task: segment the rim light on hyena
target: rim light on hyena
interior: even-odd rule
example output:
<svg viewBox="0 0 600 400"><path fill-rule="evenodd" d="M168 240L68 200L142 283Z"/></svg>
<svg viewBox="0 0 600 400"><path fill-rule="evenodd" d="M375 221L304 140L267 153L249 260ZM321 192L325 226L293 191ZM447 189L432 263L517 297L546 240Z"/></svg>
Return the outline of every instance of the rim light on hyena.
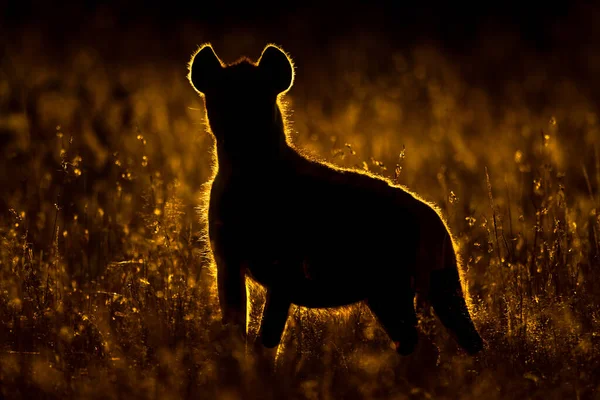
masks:
<svg viewBox="0 0 600 400"><path fill-rule="evenodd" d="M286 134L286 121L279 99L294 83L294 67L288 55L275 45L266 46L257 62L244 58L226 66L216 55L211 45L206 44L195 53L189 65L189 79L194 88L203 95L209 128L215 138L218 163L211 185L208 209L208 233L217 268L218 295L224 323L234 323L245 334L248 305L245 280L247 274L266 288L267 294L259 332L261 342L268 348L276 347L280 343L291 304L318 308L339 307L364 300L402 355L413 353L417 343L417 319L415 304L432 306L439 319L461 347L471 355L483 349L483 342L471 320L461 285L456 247L449 229L437 208L406 189L386 179L366 172L345 169L311 158L292 146Z"/></svg>

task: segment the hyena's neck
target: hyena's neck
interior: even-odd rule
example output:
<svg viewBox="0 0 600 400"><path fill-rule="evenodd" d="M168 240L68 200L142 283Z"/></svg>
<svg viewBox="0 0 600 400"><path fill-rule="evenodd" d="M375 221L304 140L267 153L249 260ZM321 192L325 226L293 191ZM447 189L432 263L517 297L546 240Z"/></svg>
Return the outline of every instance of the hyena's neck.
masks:
<svg viewBox="0 0 600 400"><path fill-rule="evenodd" d="M279 169L281 163L288 161L294 154L294 150L287 144L284 122L278 105L273 116L262 120L257 119L252 123L246 123L244 127L235 132L227 132L223 135L219 135L223 140L217 139L217 152L219 163L219 170L226 173L241 174L260 172Z"/></svg>

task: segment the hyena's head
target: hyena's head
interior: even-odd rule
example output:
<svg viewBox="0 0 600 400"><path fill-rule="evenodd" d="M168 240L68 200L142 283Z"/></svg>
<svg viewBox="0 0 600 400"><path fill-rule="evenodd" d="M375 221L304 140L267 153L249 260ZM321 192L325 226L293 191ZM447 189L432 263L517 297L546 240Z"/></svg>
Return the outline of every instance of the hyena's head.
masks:
<svg viewBox="0 0 600 400"><path fill-rule="evenodd" d="M294 69L290 59L281 49L274 45L266 46L257 62L244 58L226 66L215 53L211 45L207 44L200 48L193 56L189 65L189 79L192 85L204 98L206 110L210 127L218 142L222 141L238 148L246 146L257 146L279 139L272 136L275 127L281 129L283 124L277 101L279 95L288 91L292 85L294 77Z"/></svg>

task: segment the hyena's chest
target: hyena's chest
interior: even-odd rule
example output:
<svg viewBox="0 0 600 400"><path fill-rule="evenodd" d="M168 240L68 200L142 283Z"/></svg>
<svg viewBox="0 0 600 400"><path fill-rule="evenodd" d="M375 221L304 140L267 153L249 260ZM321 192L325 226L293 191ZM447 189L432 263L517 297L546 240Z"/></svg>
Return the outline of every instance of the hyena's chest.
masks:
<svg viewBox="0 0 600 400"><path fill-rule="evenodd" d="M211 206L209 210L209 219L211 226L211 240L221 240L227 242L227 247L237 252L246 259L272 263L276 263L284 258L298 258L298 255L292 255L294 248L298 248L297 231L301 228L299 223L302 219L297 212L291 212L288 199L293 196L286 187L273 183L269 185L242 185L225 187L221 190L211 194Z"/></svg>
<svg viewBox="0 0 600 400"><path fill-rule="evenodd" d="M262 205L252 208L247 204L241 204L235 211L223 215L223 219L219 220L219 228L214 230L216 235L211 235L211 240L221 241L222 248L234 255L239 262L245 264L253 278L262 284L269 285L279 282L294 282L305 277L304 271L306 267L305 257L300 247L289 235L289 226L280 218L273 218L272 210Z"/></svg>

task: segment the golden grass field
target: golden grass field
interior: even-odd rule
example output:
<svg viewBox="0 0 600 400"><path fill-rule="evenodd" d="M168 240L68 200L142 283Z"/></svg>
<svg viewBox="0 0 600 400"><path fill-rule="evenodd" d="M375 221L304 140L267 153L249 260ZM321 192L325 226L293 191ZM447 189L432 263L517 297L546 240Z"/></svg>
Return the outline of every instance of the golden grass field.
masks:
<svg viewBox="0 0 600 400"><path fill-rule="evenodd" d="M600 119L585 84L557 74L534 54L519 62L533 72L487 87L470 78L469 64L426 42L397 51L373 38L329 42L326 60L297 52L301 45L280 43L296 60L296 83L288 95L293 143L318 157L345 167L365 168L393 179L440 205L459 244L474 319L488 350L472 358L459 351L432 313L420 319L423 349L405 359L397 355L365 306L333 311L292 309L274 377L266 378L254 365L246 347L221 325L212 266L204 242L200 200L213 163L212 138L205 132L203 104L186 79L186 62L204 36L187 40L183 57L128 57L125 50L108 61L93 47L75 46L51 57L44 50L44 34L31 32L4 48L0 60L0 362L0 392L4 398L256 399L431 399L598 398L600 373ZM256 59L269 38L244 39L234 33L213 44L226 63L244 54ZM502 68L500 54L513 43L507 38L504 47L485 53L486 47L476 50L489 68ZM255 331L263 293L252 285L251 340ZM124 37L121 49L138 44ZM432 342L439 346L439 360L431 350Z"/></svg>

